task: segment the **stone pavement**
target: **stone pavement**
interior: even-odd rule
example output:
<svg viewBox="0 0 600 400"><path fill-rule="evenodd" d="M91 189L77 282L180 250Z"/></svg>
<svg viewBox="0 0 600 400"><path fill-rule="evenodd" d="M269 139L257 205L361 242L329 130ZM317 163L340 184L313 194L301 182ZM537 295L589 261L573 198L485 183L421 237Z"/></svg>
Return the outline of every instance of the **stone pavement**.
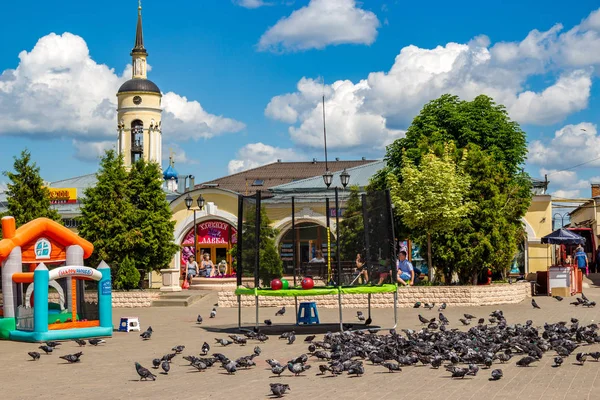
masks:
<svg viewBox="0 0 600 400"><path fill-rule="evenodd" d="M224 348L214 342L214 338L227 337L222 329L237 326L237 309L219 309L215 319L207 318L217 298L214 292L190 307L131 309L114 309L114 323L116 327L121 316L139 316L143 330L150 324L154 330L153 339L143 342L137 333L116 333L104 346L83 348L82 363L70 365L57 357L80 350L74 342L66 342L51 356L42 355L40 362L30 361L26 352L36 350L38 345L0 341L0 359L3 365L0 371L1 399L52 399L65 396L72 399L269 399L269 382L287 383L292 387L285 399L429 399L433 400L474 399L498 400L535 399L600 399L600 363L587 361L584 366L573 365L575 356L570 357L561 368L551 368L553 354L549 353L539 362L528 368L517 368L514 361L501 366L505 378L496 382L487 381L491 370L480 370L478 376L454 381L444 369L434 370L425 366L403 368L403 372L391 374L366 362L366 374L360 378L317 376L319 364L311 359L312 368L305 376L293 377L287 371L281 378L273 377L264 360L271 358L284 362L305 352L304 336L299 336L295 344L290 345L274 336L260 346L264 353L255 359L257 367L228 376L219 367L196 373L180 356L175 358L168 376L159 374L155 382L139 382L134 366L135 360L150 368L152 359L168 353L173 346L180 344L187 346L184 353L198 355L204 340L211 344L211 352L221 352L233 359L251 353L255 343L242 347L235 345ZM465 312L484 317L497 308L502 309L509 323L523 323L530 318L537 326L546 322L567 321L574 316L584 324L600 321L600 306L590 309L570 306L568 298L560 303L549 297L535 297L542 310L534 310L528 300L518 304L502 306L450 307L445 312L453 327L463 329L457 319ZM399 309L399 328L419 329L418 313L431 317L438 315L437 311ZM293 308L283 317L275 317L275 308L263 308L259 320L269 318L278 323L294 323ZM392 309L375 309L372 314L374 323L387 327L393 324ZM320 309L321 322L335 322L339 317L336 309ZM242 321L249 324L254 321L254 308L245 308ZM586 295L600 304L600 289L587 289ZM355 322L355 310L344 310L345 320ZM198 312L204 316L204 323L200 327L195 323ZM600 351L600 346L585 347L583 351Z"/></svg>

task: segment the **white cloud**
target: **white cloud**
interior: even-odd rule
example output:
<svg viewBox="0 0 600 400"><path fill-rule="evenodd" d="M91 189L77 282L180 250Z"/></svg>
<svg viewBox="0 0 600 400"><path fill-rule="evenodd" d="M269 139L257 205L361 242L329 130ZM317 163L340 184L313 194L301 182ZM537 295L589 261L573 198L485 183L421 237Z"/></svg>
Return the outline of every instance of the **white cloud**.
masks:
<svg viewBox="0 0 600 400"><path fill-rule="evenodd" d="M358 8L355 0L311 0L308 5L292 12L290 16L282 18L262 35L258 44L259 51L297 51L315 48L322 49L329 45L350 44L363 44L370 45L375 41L380 23L376 15L372 12Z"/></svg>
<svg viewBox="0 0 600 400"><path fill-rule="evenodd" d="M112 149L116 151L116 141L80 141L73 139L73 145L75 149L75 157L78 159L83 161L96 162L103 156L106 150Z"/></svg>
<svg viewBox="0 0 600 400"><path fill-rule="evenodd" d="M233 3L242 7L252 9L261 7L266 5L270 5L270 3L268 3L262 0L233 0Z"/></svg>
<svg viewBox="0 0 600 400"><path fill-rule="evenodd" d="M381 148L395 138L400 137L425 103L446 93L454 94L468 101L481 94L487 95L506 107L510 117L520 123L542 125L554 124L563 120L569 115L587 108L591 90L594 62L566 65L557 54L564 50L566 35L574 29L578 32L571 35L581 42L586 36L595 37L600 13L595 12L568 33L561 34L563 27L559 23L546 31L533 30L520 42L502 42L492 45L486 36L478 36L467 43L448 43L428 50L412 45L402 48L388 71L371 72L365 79L354 82L341 80L325 87L327 115L328 139L333 147L350 148L361 146ZM322 120L320 99L324 89L317 81L304 77L298 82L297 91L273 97L265 109L265 116L288 124L291 137L300 146L321 147ZM534 90L528 87L530 78L543 75L545 80L554 79L544 87Z"/></svg>
<svg viewBox="0 0 600 400"><path fill-rule="evenodd" d="M541 166L547 168L562 168L575 166L583 162L592 161L584 165L588 167L600 166L600 137L597 133L597 126L588 122L584 122L574 125L567 125L556 131L554 137L547 143L537 140L532 141L529 146L528 163Z"/></svg>
<svg viewBox="0 0 600 400"><path fill-rule="evenodd" d="M304 159L305 157L297 153L294 149L273 147L259 142L260 143L251 143L244 146L237 152L236 159L231 160L228 165L228 169L230 174L239 172L274 162L280 159L285 162L294 161L298 161Z"/></svg>
<svg viewBox="0 0 600 400"><path fill-rule="evenodd" d="M162 103L164 112L162 122L165 132L166 137L172 136L178 140L183 140L205 138L210 138L228 132L237 132L245 128L245 124L230 118L214 115L206 112L198 101L189 101L186 97L177 95L171 91L163 95Z"/></svg>
<svg viewBox="0 0 600 400"><path fill-rule="evenodd" d="M16 69L6 69L0 75L0 135L31 135L54 138L58 136L77 138L76 151L78 157L89 159L88 150L82 143L86 141L97 142L96 148L106 148L104 142L108 140L115 141L116 117L116 92L120 85L130 77L131 65L126 66L122 74L117 74L114 69L92 60L85 39L67 32L61 35L52 33L40 38L31 51L22 51L19 55L20 62ZM228 132L236 132L244 128L244 124L229 118L211 114L204 110L199 102L169 92L164 95L163 135L166 139L175 138L179 140L208 138ZM123 49L123 56L126 57L127 49Z"/></svg>
<svg viewBox="0 0 600 400"><path fill-rule="evenodd" d="M560 189L553 192L550 194L554 197L564 199L575 199L580 198L581 192L580 190L564 190Z"/></svg>

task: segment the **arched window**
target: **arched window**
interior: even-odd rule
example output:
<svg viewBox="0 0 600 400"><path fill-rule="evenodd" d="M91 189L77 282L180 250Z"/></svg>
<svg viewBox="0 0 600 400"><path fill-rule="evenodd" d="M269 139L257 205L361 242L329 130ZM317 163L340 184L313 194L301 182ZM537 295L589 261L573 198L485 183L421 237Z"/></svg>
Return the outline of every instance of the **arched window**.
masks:
<svg viewBox="0 0 600 400"><path fill-rule="evenodd" d="M45 238L39 238L35 244L35 251L36 259L50 259L51 251L51 244L49 240Z"/></svg>
<svg viewBox="0 0 600 400"><path fill-rule="evenodd" d="M143 122L140 120L134 120L131 124L131 162L133 163L142 158L143 152L143 130L144 132Z"/></svg>

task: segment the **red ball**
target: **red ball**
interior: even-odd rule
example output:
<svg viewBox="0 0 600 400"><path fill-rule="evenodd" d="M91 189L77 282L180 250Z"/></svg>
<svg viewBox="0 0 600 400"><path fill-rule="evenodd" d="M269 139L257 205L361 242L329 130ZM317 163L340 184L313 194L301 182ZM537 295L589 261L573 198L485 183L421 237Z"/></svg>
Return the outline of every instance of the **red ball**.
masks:
<svg viewBox="0 0 600 400"><path fill-rule="evenodd" d="M301 285L304 290L308 290L313 288L314 286L314 282L312 278L306 277L301 281Z"/></svg>
<svg viewBox="0 0 600 400"><path fill-rule="evenodd" d="M273 279L271 282L271 289L274 290L281 290L283 286L283 284L280 279Z"/></svg>

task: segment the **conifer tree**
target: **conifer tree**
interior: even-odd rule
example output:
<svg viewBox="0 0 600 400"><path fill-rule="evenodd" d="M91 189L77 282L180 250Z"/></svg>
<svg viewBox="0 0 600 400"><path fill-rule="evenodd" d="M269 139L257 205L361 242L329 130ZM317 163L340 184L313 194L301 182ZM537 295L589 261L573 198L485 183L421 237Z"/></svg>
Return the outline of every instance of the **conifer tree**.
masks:
<svg viewBox="0 0 600 400"><path fill-rule="evenodd" d="M91 265L97 265L102 259L113 267L120 264L128 253L132 251L140 235L135 231L131 231L129 221L133 220L134 208L129 199L128 179L122 156L117 155L114 150L109 150L101 160L96 185L85 190L85 197L82 202L79 235L86 239L94 244L94 251L90 260Z"/></svg>
<svg viewBox="0 0 600 400"><path fill-rule="evenodd" d="M8 205L6 215L14 216L17 227L37 218L44 217L60 222L61 219L59 213L51 207L49 191L40 175L40 169L35 162L31 162L31 153L27 150L23 150L19 158L14 157L14 171L6 171L2 173L10 180L7 185L6 193Z"/></svg>
<svg viewBox="0 0 600 400"><path fill-rule="evenodd" d="M175 223L172 219L172 214L162 186L162 174L158 163L149 163L142 159L132 166L128 178L128 187L130 194L130 202L134 209L132 218L129 222L131 229L139 240L135 242L130 256L137 268L149 272L153 270L157 271L166 268L179 248L174 242L174 233Z"/></svg>

